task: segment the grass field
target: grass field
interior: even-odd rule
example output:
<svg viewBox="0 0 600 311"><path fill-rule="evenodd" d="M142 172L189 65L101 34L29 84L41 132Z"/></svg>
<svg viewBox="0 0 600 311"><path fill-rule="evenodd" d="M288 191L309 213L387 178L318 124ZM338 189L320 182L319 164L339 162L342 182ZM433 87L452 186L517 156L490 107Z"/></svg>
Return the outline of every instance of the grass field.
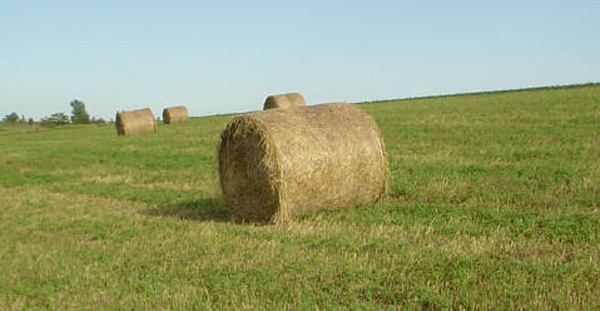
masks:
<svg viewBox="0 0 600 311"><path fill-rule="evenodd" d="M467 310L598 310L600 306L600 85L591 85L429 98L362 104L363 109L374 117L382 131L389 155L391 173L389 197L375 205L312 214L287 224L260 226L231 222L220 200L216 155L220 133L232 116L197 118L186 124L160 125L157 134L118 138L112 125L66 126L49 129L0 125L0 310Z"/></svg>

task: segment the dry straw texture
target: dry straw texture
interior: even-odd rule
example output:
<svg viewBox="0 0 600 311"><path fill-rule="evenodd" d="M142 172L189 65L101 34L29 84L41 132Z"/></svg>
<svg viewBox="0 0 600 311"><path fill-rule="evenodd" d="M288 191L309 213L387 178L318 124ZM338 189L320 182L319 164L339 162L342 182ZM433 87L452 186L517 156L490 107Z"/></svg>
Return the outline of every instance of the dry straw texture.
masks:
<svg viewBox="0 0 600 311"><path fill-rule="evenodd" d="M179 123L186 122L189 120L189 116L187 108L184 106L179 106L175 107L165 108L163 111L163 119L165 124Z"/></svg>
<svg viewBox="0 0 600 311"><path fill-rule="evenodd" d="M306 102L304 98L301 94L297 93L287 93L289 94L272 95L268 96L265 101L263 110L275 108L287 108L301 106L306 106Z"/></svg>
<svg viewBox="0 0 600 311"><path fill-rule="evenodd" d="M333 209L373 203L385 193L387 178L387 158L379 129L372 118L355 105L339 103L283 109L274 109L237 116L227 126L223 133L219 153L219 172L224 202L233 218L256 222L275 222L286 221L299 215L326 208Z"/></svg>
<svg viewBox="0 0 600 311"><path fill-rule="evenodd" d="M140 134L147 133L156 133L156 123L153 114L149 107L144 109L142 109L117 113L115 122L117 130L118 135L122 135L127 136Z"/></svg>

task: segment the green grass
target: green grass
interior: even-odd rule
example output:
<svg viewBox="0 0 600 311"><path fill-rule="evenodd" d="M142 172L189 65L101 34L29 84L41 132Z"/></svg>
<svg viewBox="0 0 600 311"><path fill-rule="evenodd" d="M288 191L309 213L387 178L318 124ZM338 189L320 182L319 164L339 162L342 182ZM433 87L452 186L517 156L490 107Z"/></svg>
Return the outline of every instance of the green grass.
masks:
<svg viewBox="0 0 600 311"><path fill-rule="evenodd" d="M600 85L581 86L416 99L363 104L363 109L374 117L382 130L390 160L391 177L389 198L373 205L307 215L285 225L256 226L231 222L220 201L216 155L220 132L232 116L198 118L184 124L160 125L158 134L119 138L111 125L66 126L49 129L0 127L0 310L347 310L462 310L513 309L598 310L600 306Z"/></svg>

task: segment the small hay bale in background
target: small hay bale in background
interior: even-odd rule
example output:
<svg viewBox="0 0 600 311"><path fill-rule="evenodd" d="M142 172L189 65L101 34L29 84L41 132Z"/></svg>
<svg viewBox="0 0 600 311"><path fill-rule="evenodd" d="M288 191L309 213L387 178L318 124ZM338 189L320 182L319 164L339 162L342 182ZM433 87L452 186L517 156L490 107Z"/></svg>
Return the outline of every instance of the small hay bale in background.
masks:
<svg viewBox="0 0 600 311"><path fill-rule="evenodd" d="M118 135L122 135L127 136L140 134L147 133L156 133L156 122L153 114L150 108L142 109L117 113L115 125L116 125Z"/></svg>
<svg viewBox="0 0 600 311"><path fill-rule="evenodd" d="M256 222L277 222L286 221L300 215L325 208L332 209L374 203L385 193L387 182L387 159L381 134L374 120L356 105L339 103L283 109L272 109L238 116L231 120L222 134L219 152L219 174L224 202L233 218Z"/></svg>
<svg viewBox="0 0 600 311"><path fill-rule="evenodd" d="M189 116L187 108L184 106L179 106L175 107L165 108L163 111L163 120L165 124L179 123L186 122L189 120Z"/></svg>
<svg viewBox="0 0 600 311"><path fill-rule="evenodd" d="M265 101L263 110L275 108L287 108L299 106L306 106L306 102L304 98L301 94L297 93L287 93L289 94L272 95L268 96Z"/></svg>

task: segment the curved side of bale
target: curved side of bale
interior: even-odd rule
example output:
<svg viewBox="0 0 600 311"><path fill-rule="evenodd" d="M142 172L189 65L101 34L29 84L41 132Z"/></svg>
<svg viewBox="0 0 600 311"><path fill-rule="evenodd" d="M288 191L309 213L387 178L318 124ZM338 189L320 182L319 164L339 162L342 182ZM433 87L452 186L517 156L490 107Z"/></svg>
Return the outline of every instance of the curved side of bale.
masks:
<svg viewBox="0 0 600 311"><path fill-rule="evenodd" d="M289 94L272 95L268 96L265 101L263 110L266 110L274 108L287 108L301 106L306 106L306 102L304 98L301 94L297 93L287 93Z"/></svg>
<svg viewBox="0 0 600 311"><path fill-rule="evenodd" d="M179 106L175 107L165 108L163 111L163 120L165 124L179 123L186 122L189 120L189 114L187 108L184 106Z"/></svg>
<svg viewBox="0 0 600 311"><path fill-rule="evenodd" d="M275 109L238 116L229 123L223 133L219 153L219 175L225 204L233 218L259 222L276 222L285 221L300 215L325 208L333 209L373 203L385 193L387 185L387 157L379 129L372 118L355 105L339 103L286 109Z"/></svg>
<svg viewBox="0 0 600 311"><path fill-rule="evenodd" d="M115 125L116 125L118 135L128 136L146 133L156 133L156 122L153 114L149 107L144 109L142 109L117 113Z"/></svg>

